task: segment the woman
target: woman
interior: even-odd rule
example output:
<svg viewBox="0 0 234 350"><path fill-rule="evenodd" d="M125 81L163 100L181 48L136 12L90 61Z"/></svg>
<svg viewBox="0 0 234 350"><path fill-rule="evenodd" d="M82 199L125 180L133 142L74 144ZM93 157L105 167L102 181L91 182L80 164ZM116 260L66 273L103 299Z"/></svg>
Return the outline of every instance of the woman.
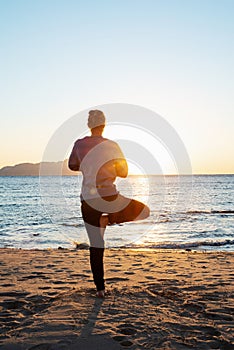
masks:
<svg viewBox="0 0 234 350"><path fill-rule="evenodd" d="M104 251L104 233L107 225L145 219L149 216L149 208L142 203L132 199L127 198L119 194L114 183L117 177L127 178L128 168L126 160L120 148L116 142L102 137L106 121L103 112L99 110L90 110L88 120L88 126L91 131L91 135L77 140L74 145L69 160L68 165L71 170L82 172L83 178L81 193L81 211L90 242L90 263L94 281L97 289L97 297L105 297L105 289L103 259Z"/></svg>

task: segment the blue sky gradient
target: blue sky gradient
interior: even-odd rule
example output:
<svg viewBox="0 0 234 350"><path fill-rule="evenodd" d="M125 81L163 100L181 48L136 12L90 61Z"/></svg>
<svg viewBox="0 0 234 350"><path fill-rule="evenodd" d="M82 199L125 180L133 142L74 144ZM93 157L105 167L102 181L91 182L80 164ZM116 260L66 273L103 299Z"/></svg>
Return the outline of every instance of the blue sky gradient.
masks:
<svg viewBox="0 0 234 350"><path fill-rule="evenodd" d="M0 107L1 123L0 144L2 151L0 166L25 162L37 162L41 160L44 148L53 132L69 117L82 110L96 105L115 102L137 104L154 110L166 119L180 135L190 155L193 167L195 173L234 173L233 151L234 117L234 0L158 0L80 1L74 0L6 1L0 0L0 61L1 71L0 88L1 102Z"/></svg>

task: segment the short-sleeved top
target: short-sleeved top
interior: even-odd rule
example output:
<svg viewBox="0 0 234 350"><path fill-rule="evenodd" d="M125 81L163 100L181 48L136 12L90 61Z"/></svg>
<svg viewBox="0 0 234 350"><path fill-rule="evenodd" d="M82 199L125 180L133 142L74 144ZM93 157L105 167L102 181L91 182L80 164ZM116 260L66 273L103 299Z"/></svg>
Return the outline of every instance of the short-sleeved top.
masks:
<svg viewBox="0 0 234 350"><path fill-rule="evenodd" d="M100 196L103 197L117 194L118 192L114 183L117 175L115 166L120 161L126 160L118 144L111 140L104 138L101 136L88 136L76 141L72 150L69 160L69 168L76 171L80 170L82 172L83 178L81 193L81 200L96 198Z"/></svg>

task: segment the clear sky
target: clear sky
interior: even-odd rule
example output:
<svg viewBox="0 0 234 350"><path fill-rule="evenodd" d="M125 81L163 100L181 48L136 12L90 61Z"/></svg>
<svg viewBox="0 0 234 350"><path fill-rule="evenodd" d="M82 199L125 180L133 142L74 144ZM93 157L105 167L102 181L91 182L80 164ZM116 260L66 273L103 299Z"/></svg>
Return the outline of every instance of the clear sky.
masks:
<svg viewBox="0 0 234 350"><path fill-rule="evenodd" d="M179 134L185 145L190 156L194 173L234 173L234 0L120 0L116 1L104 0L42 0L38 1L26 0L0 0L0 94L1 98L0 109L1 122L0 137L1 156L0 167L23 162L39 162L48 141L56 129L71 116L84 109L97 105L114 102L136 104L153 110L165 118Z"/></svg>

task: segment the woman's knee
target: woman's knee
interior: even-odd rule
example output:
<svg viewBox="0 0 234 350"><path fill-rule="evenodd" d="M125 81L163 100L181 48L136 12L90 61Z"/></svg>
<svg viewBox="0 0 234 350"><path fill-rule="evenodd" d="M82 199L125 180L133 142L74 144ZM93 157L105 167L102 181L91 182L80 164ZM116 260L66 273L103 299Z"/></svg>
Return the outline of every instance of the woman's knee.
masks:
<svg viewBox="0 0 234 350"><path fill-rule="evenodd" d="M148 218L150 214L150 210L148 206L144 205L144 207L139 216L138 220L142 220Z"/></svg>

